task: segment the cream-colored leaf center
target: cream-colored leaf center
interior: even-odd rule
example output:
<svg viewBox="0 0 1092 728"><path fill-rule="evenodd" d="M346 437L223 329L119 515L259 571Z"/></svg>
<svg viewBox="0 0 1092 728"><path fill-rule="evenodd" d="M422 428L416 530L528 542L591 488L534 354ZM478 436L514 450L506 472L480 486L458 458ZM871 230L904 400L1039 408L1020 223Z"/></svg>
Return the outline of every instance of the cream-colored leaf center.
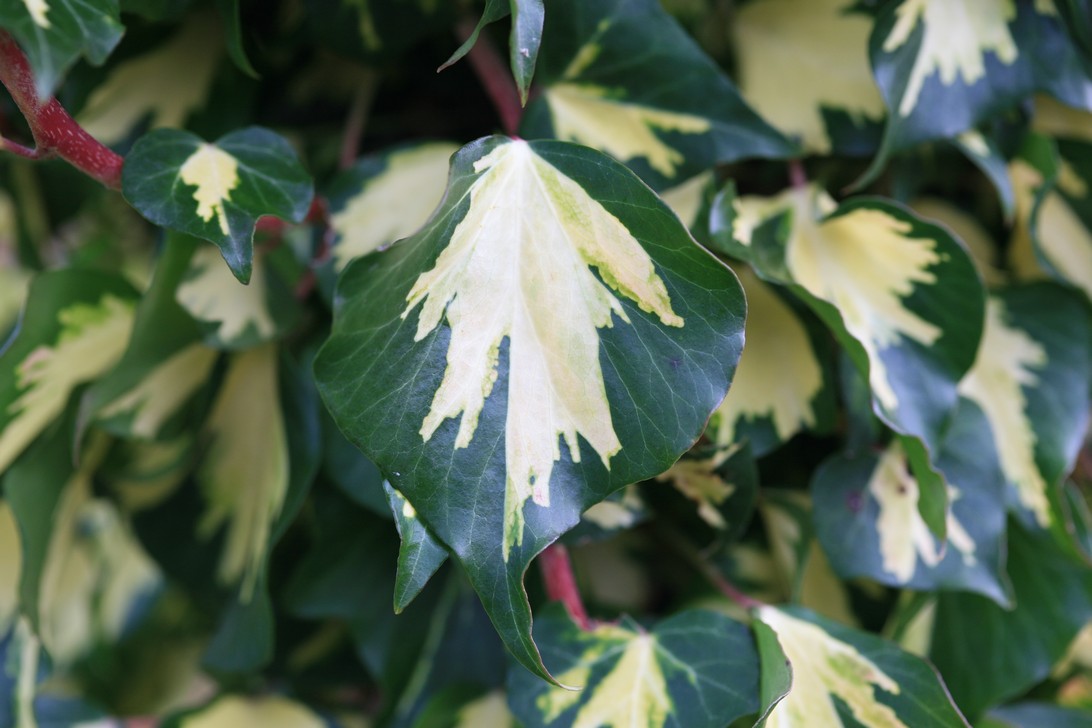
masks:
<svg viewBox="0 0 1092 728"><path fill-rule="evenodd" d="M504 553L523 538L523 505L530 497L539 506L549 506L549 485L554 463L561 458L559 435L574 462L580 462L580 435L607 466L621 447L613 426L599 356L599 328L630 320L611 288L670 326L683 326L683 320L672 311L668 293L647 252L625 226L575 182L540 157L523 141L500 145L474 164L480 175L470 188L470 205L432 269L420 275L407 295L404 318L421 303L415 340L421 341L446 317L451 333L444 376L419 431L427 442L446 419L461 417L454 447L467 447L473 438L483 406L494 386L502 341L508 337L508 381L505 447L507 475Z"/></svg>
<svg viewBox="0 0 1092 728"><path fill-rule="evenodd" d="M210 245L202 245L194 254L185 279L176 290L176 298L179 304L198 320L219 324L216 331L218 338L225 342L235 342L250 331L259 340L268 339L275 333L276 325L268 307L268 288L264 266L259 262L253 266L250 283L246 285L239 282L224 263L218 250Z"/></svg>
<svg viewBox="0 0 1092 728"><path fill-rule="evenodd" d="M212 144L202 143L179 169L179 177L183 183L196 187L193 196L197 203L197 214L207 223L215 216L221 232L225 235L230 235L230 230L225 207L225 203L230 200L231 191L235 189L239 182L237 160L231 155Z"/></svg>
<svg viewBox="0 0 1092 728"><path fill-rule="evenodd" d="M667 111L610 97L609 90L592 85L563 82L550 86L544 93L550 108L556 138L575 141L604 151L622 162L640 157L645 158L653 169L667 177L673 177L679 164L684 161L683 155L660 138L654 130L691 134L706 133L711 127L709 119L691 114Z"/></svg>
<svg viewBox="0 0 1092 728"><path fill-rule="evenodd" d="M51 23L47 15L50 7L46 0L22 0L25 6L35 24L44 29L50 29Z"/></svg>
<svg viewBox="0 0 1092 728"><path fill-rule="evenodd" d="M1019 55L1008 25L1017 16L1014 0L905 0L896 10L897 19L883 46L883 50L890 53L905 44L920 22L923 26L921 44L911 69L909 79L898 109L900 116L909 116L916 106L926 79L938 72L941 84L950 86L959 78L969 86L985 76L985 54L992 51L1001 63L1011 65Z"/></svg>
<svg viewBox="0 0 1092 728"><path fill-rule="evenodd" d="M1024 388L1034 388L1039 382L1038 372L1048 363L1045 349L1026 332L1007 324L1004 305L1000 299L992 298L988 302L984 333L974 366L959 384L959 394L974 401L982 410L990 423L1002 470L1007 480L1014 485L1020 501L1044 527L1050 523L1050 509L1046 483L1035 461L1036 433L1028 415Z"/></svg>

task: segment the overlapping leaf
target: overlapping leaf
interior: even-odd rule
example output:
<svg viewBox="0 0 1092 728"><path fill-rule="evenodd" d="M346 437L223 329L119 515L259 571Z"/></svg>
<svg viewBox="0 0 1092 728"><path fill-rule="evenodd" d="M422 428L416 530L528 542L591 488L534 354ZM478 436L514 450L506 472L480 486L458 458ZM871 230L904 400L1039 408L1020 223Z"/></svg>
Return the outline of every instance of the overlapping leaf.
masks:
<svg viewBox="0 0 1092 728"><path fill-rule="evenodd" d="M870 53L875 76L889 112L881 150L866 177L878 174L889 154L924 141L953 137L1041 90L1073 106L1089 108L1092 82L1052 3L1011 0L902 0L885 4L880 10L870 42Z"/></svg>
<svg viewBox="0 0 1092 728"><path fill-rule="evenodd" d="M584 688L578 691L545 683L523 670L510 671L508 686L509 700L516 717L528 728L548 726L654 728L669 726L692 728L722 726L759 711L758 661L754 643L744 626L719 613L696 610L680 612L647 630L629 620L581 631L556 604L536 620L536 638L543 646L544 660L562 684Z"/></svg>
<svg viewBox="0 0 1092 728"><path fill-rule="evenodd" d="M742 296L735 276L694 243L671 211L625 169L593 150L557 142L529 143L494 137L477 141L456 153L446 201L422 231L381 254L354 262L341 277L333 333L315 363L320 390L339 425L382 469L427 525L463 563L506 642L524 665L543 673L529 633L530 614L520 579L532 557L576 523L581 512L621 486L661 473L693 443L726 390L741 344Z"/></svg>
<svg viewBox="0 0 1092 728"><path fill-rule="evenodd" d="M395 612L401 612L416 597L447 558L448 552L428 531L417 516L413 506L399 493L384 482L385 488L401 541L395 584L394 605Z"/></svg>
<svg viewBox="0 0 1092 728"><path fill-rule="evenodd" d="M157 129L140 139L127 156L123 171L122 190L127 200L143 215L155 224L208 240L216 244L236 277L245 284L251 279L254 226L260 216L271 215L295 222L301 222L310 207L313 191L312 182L288 142L274 132L258 127L250 127L226 135L213 143L204 142L195 135L179 130Z"/></svg>
<svg viewBox="0 0 1092 728"><path fill-rule="evenodd" d="M549 136L595 147L627 164L656 189L672 186L718 163L749 157L778 157L792 154L792 146L748 107L722 71L654 0L566 0L552 3L544 32L554 40L544 46L539 62L540 97L529 106L520 133L529 138Z"/></svg>
<svg viewBox="0 0 1092 728"><path fill-rule="evenodd" d="M541 43L545 15L543 0L487 0L482 16L467 39L438 70L443 70L459 60L471 50L484 26L508 16L512 16L510 39L510 64L522 102L526 103Z"/></svg>

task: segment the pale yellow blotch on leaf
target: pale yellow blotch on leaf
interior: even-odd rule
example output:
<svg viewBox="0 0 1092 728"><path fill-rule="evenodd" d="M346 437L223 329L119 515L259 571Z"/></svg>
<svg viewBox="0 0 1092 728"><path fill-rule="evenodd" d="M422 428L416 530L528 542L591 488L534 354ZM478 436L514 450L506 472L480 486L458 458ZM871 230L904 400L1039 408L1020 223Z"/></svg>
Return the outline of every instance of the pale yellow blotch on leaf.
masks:
<svg viewBox="0 0 1092 728"><path fill-rule="evenodd" d="M910 206L919 216L947 227L961 240L965 243L973 261L987 286L992 288L1004 284L1007 275L999 268L998 249L993 239L976 218L944 199L932 197L922 197L911 202Z"/></svg>
<svg viewBox="0 0 1092 728"><path fill-rule="evenodd" d="M941 84L952 85L959 78L969 86L985 76L985 54L991 51L1002 64L1011 65L1019 55L1008 24L1016 18L1016 6L1012 0L905 0L896 10L897 21L883 44L883 50L890 53L905 44L919 24L923 24L922 41L911 70L909 80L898 109L900 116L909 116L916 106L926 79L938 72Z"/></svg>
<svg viewBox="0 0 1092 728"><path fill-rule="evenodd" d="M218 250L210 245L203 245L195 252L185 279L175 292L177 302L198 320L218 323L217 336L224 342L234 342L249 331L262 341L271 337L277 329L267 303L268 290L265 268L256 259L249 284L245 285L239 282L224 263Z"/></svg>
<svg viewBox="0 0 1092 728"><path fill-rule="evenodd" d="M869 379L873 395L890 412L898 406L898 398L889 381L880 352L908 338L929 347L940 337L941 329L906 307L904 302L919 284L936 284L936 276L928 269L941 260L934 239L907 237L912 225L880 210L863 208L826 220L819 220L820 215L834 210L835 203L824 191L809 187L789 190L781 196L784 206L793 208L792 230L787 245L786 264L794 280L814 296L834 305L839 311L847 330L864 348L870 363Z"/></svg>
<svg viewBox="0 0 1092 728"><path fill-rule="evenodd" d="M16 367L15 377L21 396L11 404L6 414L13 417L0 432L0 472L5 471L14 459L63 409L73 388L96 377L116 363L126 348L134 319L133 303L108 294L95 304L75 304L60 311L58 316L62 329L55 345L37 347Z"/></svg>
<svg viewBox="0 0 1092 728"><path fill-rule="evenodd" d="M350 200L344 208L331 216L331 226L339 238L333 250L335 269L341 271L351 260L411 234L422 226L442 199L446 188L449 159L459 147L446 143L436 143L390 154L385 170L367 182L359 194Z"/></svg>
<svg viewBox="0 0 1092 728"><path fill-rule="evenodd" d="M667 111L611 97L609 90L589 84L562 82L550 86L544 93L551 111L555 136L560 139L573 141L602 150L621 161L627 161L640 157L645 159L652 168L666 177L673 177L679 164L684 161L684 156L656 135L655 130L692 134L706 133L712 126L708 119L691 114Z"/></svg>
<svg viewBox="0 0 1092 728"><path fill-rule="evenodd" d="M772 711L766 722L767 728L807 728L813 726L836 728L844 725L837 711L834 696L838 697L850 711L857 722L871 728L908 728L892 709L877 699L876 689L894 695L901 693L898 684L871 661L849 644L835 638L815 624L792 616L774 607L764 606L757 610L757 618L774 630L783 651L792 665L793 677L791 692Z"/></svg>
<svg viewBox="0 0 1092 728"><path fill-rule="evenodd" d="M173 440L159 442L153 441L129 440L124 447L124 465L111 470L111 491L125 513L131 514L154 507L162 503L175 492L189 473L189 458L192 446L192 436L187 434Z"/></svg>
<svg viewBox="0 0 1092 728"><path fill-rule="evenodd" d="M188 20L177 34L151 51L120 64L110 72L105 81L97 85L76 119L92 136L106 144L120 143L143 119L149 118L149 128L181 128L191 112L203 106L223 52L223 32L210 15L198 14Z"/></svg>
<svg viewBox="0 0 1092 728"><path fill-rule="evenodd" d="M599 359L599 328L612 326L614 318L629 324L629 316L611 289L636 303L668 326L683 326L683 320L673 312L667 291L647 252L625 226L577 184L536 154L526 142L514 141L497 147L473 165L479 176L470 188L470 206L432 269L420 275L407 296L403 319L421 303L415 339L420 342L446 318L451 330L444 375L419 432L427 442L446 419L461 417L454 447L467 447L473 438L482 408L496 381L499 350L506 336L509 342L508 404L505 427L506 486L504 555L523 538L523 504L530 498L539 506L550 506L549 485L554 463L561 458L559 434L575 463L581 459L578 436L584 438L606 467L621 447L613 426ZM603 283L591 272L594 265Z"/></svg>
<svg viewBox="0 0 1092 728"><path fill-rule="evenodd" d="M927 657L932 641L932 637L935 623L937 600L933 598L925 603L911 618L909 622L905 627L898 641L900 646L909 653L922 657ZM908 595L911 592L903 592Z"/></svg>
<svg viewBox="0 0 1092 728"><path fill-rule="evenodd" d="M1027 401L1022 388L1034 388L1039 382L1037 371L1047 364L1047 355L1043 347L1027 333L1008 324L1004 305L1000 299L989 298L984 333L974 366L959 384L959 394L974 401L983 411L990 424L1003 472L1007 480L1015 486L1020 503L1032 513L1040 525L1047 527L1051 520L1047 485L1035 461L1036 433L1027 413Z"/></svg>
<svg viewBox="0 0 1092 728"><path fill-rule="evenodd" d="M179 170L179 177L183 183L196 187L193 193L197 206L197 214L207 223L215 216L221 232L225 235L231 235L225 207L225 203L230 200L231 191L239 184L237 160L231 155L212 144L201 143L197 150L190 155Z"/></svg>
<svg viewBox="0 0 1092 728"><path fill-rule="evenodd" d="M803 325L792 309L747 267L738 265L735 270L743 286L748 304L745 345L730 389L725 399L714 414L714 435L717 446L727 447L736 440L736 427L741 421L769 417L779 440L784 441L799 431L816 425L816 416L811 403L822 387L822 370Z"/></svg>
<svg viewBox="0 0 1092 728"><path fill-rule="evenodd" d="M206 510L198 526L198 536L208 539L226 523L226 536L218 572L220 582L229 586L241 580L242 601L247 601L252 594L269 544L271 529L284 504L288 488L288 451L277 377L277 348L270 344L233 355L205 428L212 444L198 470L198 480L207 501Z"/></svg>
<svg viewBox="0 0 1092 728"><path fill-rule="evenodd" d="M987 142L982 133L975 129L971 129L962 133L957 136L957 140L969 151L976 156L984 158L989 156L990 150Z"/></svg>
<svg viewBox="0 0 1092 728"><path fill-rule="evenodd" d="M179 728L241 728L245 726L259 726L263 728L324 728L328 724L318 715L305 706L282 696L274 695L252 698L231 695L218 700L208 708L179 720Z"/></svg>
<svg viewBox="0 0 1092 728"><path fill-rule="evenodd" d="M125 414L131 414L131 431L135 437L150 439L155 438L166 421L182 407L194 393L205 383L217 356L216 351L199 344L194 344L177 352L159 365L127 392L103 407L98 416L103 420Z"/></svg>
<svg viewBox="0 0 1092 728"><path fill-rule="evenodd" d="M942 560L942 552L939 544L920 515L918 507L920 492L917 482L909 471L905 455L897 440L885 450L871 476L867 488L879 505L879 513L876 524L884 570L894 576L902 584L911 580L916 570L918 559L928 568L935 567ZM975 564L975 544L949 507L947 518L947 529L950 546L960 552L965 565ZM960 492L949 485L950 500L954 503Z"/></svg>
<svg viewBox="0 0 1092 728"><path fill-rule="evenodd" d="M601 528L608 530L627 528L637 523L638 513L645 506L635 485L630 485L625 488L621 501L605 500L590 507L581 517Z"/></svg>
<svg viewBox="0 0 1092 728"><path fill-rule="evenodd" d="M1038 94L1034 100L1034 115L1032 119L1032 127L1035 132L1058 138L1082 140L1092 142L1092 112L1068 106L1047 94Z"/></svg>
<svg viewBox="0 0 1092 728"><path fill-rule="evenodd" d="M44 29L51 28L51 23L47 16L50 7L46 0L22 0L32 18L35 24Z"/></svg>
<svg viewBox="0 0 1092 728"><path fill-rule="evenodd" d="M744 97L761 116L783 132L800 137L806 150L826 154L832 147L822 115L823 108L845 111L859 125L867 119L882 119L884 112L883 101L872 75L868 57L868 40L873 23L867 15L844 12L851 3L846 0L766 0L742 5L738 10L734 25L739 67L739 86Z"/></svg>
<svg viewBox="0 0 1092 728"><path fill-rule="evenodd" d="M599 683L585 688L587 700L578 710L571 724L571 728L662 728L673 711L673 703L667 689L667 683L658 656L659 649L655 637L650 634L638 634L617 626L603 626L593 631L590 636L599 641L582 656L578 664L558 678L563 684L586 685L593 663L605 658L613 659L608 653L621 652L621 656ZM536 705L543 713L548 724L585 697L584 693L553 687L537 699ZM682 669L681 663L672 662Z"/></svg>
<svg viewBox="0 0 1092 728"><path fill-rule="evenodd" d="M698 515L707 523L715 528L726 529L727 523L718 509L736 490L735 485L727 482L715 471L729 459L736 450L730 447L725 447L717 450L710 458L683 458L655 479L659 482L669 482L686 497L698 505Z"/></svg>
<svg viewBox="0 0 1092 728"><path fill-rule="evenodd" d="M1037 221L1038 250L1062 276L1092 299L1092 233L1056 188L1047 192L1040 204ZM1020 159L1010 164L1010 175L1013 182L1016 205L1016 211L1013 238L1010 248L1010 261L1022 279L1042 278L1047 276L1036 258L1029 225L1036 192L1043 182L1043 177L1035 168ZM1074 197L1081 198L1088 194L1088 182L1070 165L1063 163L1058 171L1057 188Z"/></svg>
<svg viewBox="0 0 1092 728"><path fill-rule="evenodd" d="M661 193L660 197L675 213L687 228L693 227L697 221L707 187L714 178L713 171L707 171Z"/></svg>
<svg viewBox="0 0 1092 728"><path fill-rule="evenodd" d="M515 718L508 709L506 694L502 691L496 690L463 706L459 711L453 728L510 728L515 725Z"/></svg>

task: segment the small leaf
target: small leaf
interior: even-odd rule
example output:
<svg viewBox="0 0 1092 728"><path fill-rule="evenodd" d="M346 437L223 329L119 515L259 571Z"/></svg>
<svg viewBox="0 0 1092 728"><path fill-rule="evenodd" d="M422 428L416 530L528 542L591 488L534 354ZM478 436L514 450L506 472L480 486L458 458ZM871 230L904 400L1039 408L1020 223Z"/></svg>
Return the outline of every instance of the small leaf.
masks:
<svg viewBox="0 0 1092 728"><path fill-rule="evenodd" d="M952 142L971 162L983 172L995 187L1006 220L1012 220L1015 210L1015 194L1005 158L994 140L976 129L969 129L956 136Z"/></svg>
<svg viewBox="0 0 1092 728"><path fill-rule="evenodd" d="M139 212L155 224L202 238L217 245L235 276L243 283L249 282L252 267L254 226L260 216L272 215L294 222L302 221L310 206L313 193L311 181L288 142L271 131L258 127L251 127L226 135L210 145L187 131L157 129L138 140L126 158L122 182L123 195Z"/></svg>
<svg viewBox="0 0 1092 728"><path fill-rule="evenodd" d="M655 0L566 0L552 3L544 32L547 36L566 39L564 43L546 44L539 62L540 97L528 107L520 134L530 138L551 136L600 149L628 165L657 190L684 181L718 163L749 157L778 157L792 154L792 146L748 107L723 72Z"/></svg>
<svg viewBox="0 0 1092 728"><path fill-rule="evenodd" d="M385 481L384 486L401 540L395 584L394 611L399 614L408 606L447 559L449 553L428 531L418 518L411 504Z"/></svg>
<svg viewBox="0 0 1092 728"><path fill-rule="evenodd" d="M119 0L11 0L0 4L0 26L13 35L27 56L33 73L38 97L44 99L51 95L68 69L82 55L95 65L101 65L119 42L124 32L119 16Z"/></svg>
<svg viewBox="0 0 1092 728"><path fill-rule="evenodd" d="M792 665L792 687L788 695L774 707L766 722L768 728L801 725L819 725L832 728L859 724L877 728L907 728L913 726L967 726L966 722L952 703L939 676L928 663L877 637L847 628L798 608L761 607L755 616L774 631L785 655Z"/></svg>
<svg viewBox="0 0 1092 728"><path fill-rule="evenodd" d="M520 578L533 556L578 521L579 513L621 486L659 474L693 443L724 392L741 343L741 293L733 274L696 246L674 215L628 171L597 152L561 142L524 142L487 137L457 152L445 202L422 231L379 255L358 260L342 274L332 335L316 360L316 377L328 406L347 436L378 464L431 530L463 563L507 643L525 665L543 672L528 635L530 615Z"/></svg>
<svg viewBox="0 0 1092 728"><path fill-rule="evenodd" d="M239 69L252 78L258 79L259 75L251 63L246 53L242 35L242 22L240 16L239 0L217 0L217 9L226 26L227 46L229 54L232 60Z"/></svg>
<svg viewBox="0 0 1092 728"><path fill-rule="evenodd" d="M529 728L548 726L654 728L673 726L721 728L740 716L758 712L757 653L746 627L718 613L696 610L681 611L647 631L627 619L616 625L602 625L586 632L579 629L555 604L536 620L535 637L543 648L544 659L562 683L584 688L580 690L549 685L521 670L510 671L508 685L509 702L518 720ZM719 686L731 684L731 691Z"/></svg>

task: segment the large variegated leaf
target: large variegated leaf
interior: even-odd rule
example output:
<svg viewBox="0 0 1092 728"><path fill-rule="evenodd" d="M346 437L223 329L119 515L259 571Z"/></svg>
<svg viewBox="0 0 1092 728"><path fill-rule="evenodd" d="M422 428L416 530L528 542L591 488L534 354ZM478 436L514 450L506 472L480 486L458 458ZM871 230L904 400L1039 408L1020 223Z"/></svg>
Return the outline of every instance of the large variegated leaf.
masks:
<svg viewBox="0 0 1092 728"><path fill-rule="evenodd" d="M813 336L802 316L771 287L756 276L748 265L736 268L747 297L748 311L745 346L739 364L733 386L711 420L708 435L719 447L727 447L737 441L747 440L756 457L765 454L800 431L822 429L833 419L833 399L827 381L829 374L820 353L821 338Z"/></svg>
<svg viewBox="0 0 1092 728"><path fill-rule="evenodd" d="M1030 522L1046 528L1057 517L1050 506L1063 479L1072 469L1087 425L1092 398L1088 373L1092 368L1092 325L1087 308L1076 293L1048 283L1005 289L989 298L985 332L975 365L959 385L961 395L975 402L986 416L996 447L996 455L1005 481L1009 484L1006 500Z"/></svg>
<svg viewBox="0 0 1092 728"><path fill-rule="evenodd" d="M340 272L352 260L409 235L421 228L442 199L445 190L450 157L458 149L457 145L441 142L434 142L412 146L362 158L334 181L328 193L330 224L335 234L333 253L335 269Z"/></svg>
<svg viewBox="0 0 1092 728"><path fill-rule="evenodd" d="M122 141L145 120L152 127L182 127L190 113L201 108L207 96L224 49L217 24L206 14L196 14L186 21L176 35L150 52L125 61L112 68L106 78L95 87L76 119L92 136L106 144L114 144Z"/></svg>
<svg viewBox="0 0 1092 728"><path fill-rule="evenodd" d="M834 456L816 471L811 486L818 537L836 570L845 578L864 576L882 583L904 586L918 590L961 589L980 593L1002 604L1009 604L1011 594L1004 571L1005 509L1002 477L987 418L973 402L963 400L936 456L936 466L947 478L951 506L947 518L947 545L940 543L922 520L918 507L920 486L910 471L904 450L897 439L880 453L864 452Z"/></svg>
<svg viewBox="0 0 1092 728"><path fill-rule="evenodd" d="M859 725L875 728L915 728L919 726L967 726L935 670L922 659L898 649L895 645L875 636L848 628L799 608L778 608L765 606L757 610L756 617L775 632L785 656L792 665L792 686L787 696L775 706L766 721L767 728L793 728L807 726L838 728Z"/></svg>
<svg viewBox="0 0 1092 728"><path fill-rule="evenodd" d="M342 273L332 334L316 360L316 378L329 408L344 432L374 460L433 532L462 560L508 646L527 667L544 672L529 634L530 614L520 578L533 556L576 523L581 512L622 486L661 473L693 443L727 388L742 342L742 294L734 275L694 243L673 213L626 169L593 150L559 142L526 143L493 136L471 144L455 155L446 201L422 231L380 254L359 260Z"/></svg>
<svg viewBox="0 0 1092 728"><path fill-rule="evenodd" d="M13 35L26 54L33 71L38 97L45 98L51 94L69 67L82 55L95 65L103 63L121 39L124 29L120 21L118 0L10 0L0 4L0 27Z"/></svg>
<svg viewBox="0 0 1092 728"><path fill-rule="evenodd" d="M123 195L139 212L155 224L208 240L216 244L235 276L244 283L249 281L252 267L254 227L260 216L271 215L295 222L301 222L309 208L313 194L312 183L290 144L277 134L260 127L249 127L226 135L211 144L185 131L160 128L140 138L126 157L122 182Z"/></svg>
<svg viewBox="0 0 1092 728"><path fill-rule="evenodd" d="M133 325L136 291L119 277L91 271L69 269L41 275L34 280L29 290L27 307L16 336L0 356L0 454L0 472L4 471L24 448L63 411L74 388L97 377L118 362L124 351Z"/></svg>
<svg viewBox="0 0 1092 728"><path fill-rule="evenodd" d="M953 137L995 114L1009 108L1036 91L1044 91L1073 106L1092 106L1092 82L1086 74L1079 57L1051 3L1022 0L902 0L885 4L880 11L869 44L874 73L889 113L881 150L866 178L879 173L888 154L924 141Z"/></svg>
<svg viewBox="0 0 1092 728"><path fill-rule="evenodd" d="M972 365L982 333L985 290L966 251L947 229L924 221L899 205L873 198L857 198L838 205L822 190L812 186L791 189L774 198L744 197L734 201L727 190L718 200L713 234L736 254L749 260L761 276L789 286L830 326L860 371L867 375L875 413L888 425L911 440L909 454L919 480L928 472L928 451L937 451L946 422L957 401L957 383ZM946 489L935 472L923 485L921 512L932 532L944 534Z"/></svg>
<svg viewBox="0 0 1092 728"><path fill-rule="evenodd" d="M845 153L863 153L875 148L879 141L878 124L884 114L884 105L869 67L868 40L873 24L869 16L852 10L853 3L842 0L764 0L740 6L734 25L739 67L739 85L745 99L766 119L787 135L798 137L806 151L824 153L836 150Z"/></svg>
<svg viewBox="0 0 1092 728"><path fill-rule="evenodd" d="M548 727L597 728L604 725L619 728L719 728L742 716L758 712L758 660L754 643L744 626L719 613L695 610L680 612L647 630L629 620L582 631L557 607L545 611L536 624L535 637L542 646L545 661L563 684L583 688L579 690L547 684L522 670L509 672L508 697L515 716L528 728Z"/></svg>
<svg viewBox="0 0 1092 728"><path fill-rule="evenodd" d="M530 138L549 136L595 147L626 163L656 189L672 186L719 163L747 157L782 157L793 152L791 145L746 105L722 71L654 0L563 0L551 3L544 32L555 41L544 46L539 62L538 78L543 87L540 97L528 107L521 133Z"/></svg>

